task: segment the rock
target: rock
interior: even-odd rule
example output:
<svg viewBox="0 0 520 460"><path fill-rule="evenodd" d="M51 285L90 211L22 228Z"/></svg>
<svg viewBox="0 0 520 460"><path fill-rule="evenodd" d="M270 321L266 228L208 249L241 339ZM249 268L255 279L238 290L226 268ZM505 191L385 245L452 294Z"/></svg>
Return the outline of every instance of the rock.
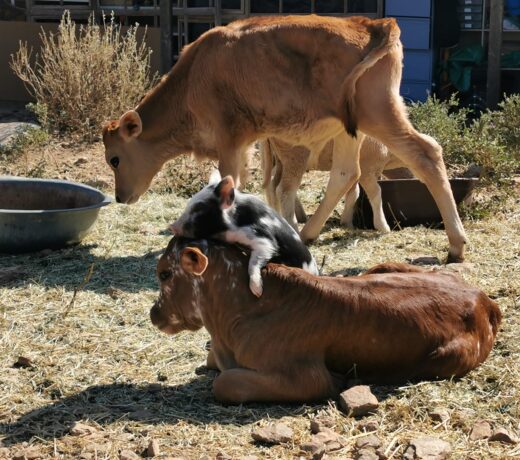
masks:
<svg viewBox="0 0 520 460"><path fill-rule="evenodd" d="M511 433L503 427L496 427L493 432L491 436L489 437L488 441L493 442L499 442L509 444L517 444L519 441L518 437Z"/></svg>
<svg viewBox="0 0 520 460"><path fill-rule="evenodd" d="M248 456L243 456L238 459L240 460L258 460L258 457L254 455L246 455Z"/></svg>
<svg viewBox="0 0 520 460"><path fill-rule="evenodd" d="M311 433L315 434L326 429L332 428L335 424L335 421L333 417L322 417L318 419L314 419L310 421L310 427Z"/></svg>
<svg viewBox="0 0 520 460"><path fill-rule="evenodd" d="M469 436L469 440L474 441L488 438L492 435L491 426L487 421L483 420L478 420L480 421L475 422L471 429Z"/></svg>
<svg viewBox="0 0 520 460"><path fill-rule="evenodd" d="M379 457L375 450L370 448L363 448L356 452L355 456L355 460L379 460Z"/></svg>
<svg viewBox="0 0 520 460"><path fill-rule="evenodd" d="M300 446L300 447L303 451L308 452L311 454L313 459L319 459L324 455L326 451L325 444L316 440L312 440L310 441L305 443Z"/></svg>
<svg viewBox="0 0 520 460"><path fill-rule="evenodd" d="M140 460L141 458L138 454L130 450L123 450L120 452L119 459L120 460Z"/></svg>
<svg viewBox="0 0 520 460"><path fill-rule="evenodd" d="M160 455L160 449L158 441L154 439L151 439L149 443L147 448L147 452L146 452L148 457L155 457Z"/></svg>
<svg viewBox="0 0 520 460"><path fill-rule="evenodd" d="M376 420L365 420L367 421L362 421L358 423L357 427L359 431L364 432L370 432L377 431L379 427L379 422Z"/></svg>
<svg viewBox="0 0 520 460"><path fill-rule="evenodd" d="M232 460L232 456L224 452L218 452L215 458L217 459L215 460Z"/></svg>
<svg viewBox="0 0 520 460"><path fill-rule="evenodd" d="M13 460L32 460L41 458L44 456L39 449L35 446L31 446L24 449L20 451L15 452L12 457Z"/></svg>
<svg viewBox="0 0 520 460"><path fill-rule="evenodd" d="M439 265L441 264L440 260L436 257L432 256L423 256L410 260L411 265Z"/></svg>
<svg viewBox="0 0 520 460"><path fill-rule="evenodd" d="M434 421L442 423L445 423L449 421L450 417L449 412L444 408L436 408L429 412L429 414L430 418Z"/></svg>
<svg viewBox="0 0 520 460"><path fill-rule="evenodd" d="M276 424L258 428L252 431L252 437L255 441L262 442L269 444L278 444L288 442L292 440L293 436L293 431L283 423L276 423Z"/></svg>
<svg viewBox="0 0 520 460"><path fill-rule="evenodd" d="M80 436L91 435L97 433L98 431L96 428L76 421L70 429L70 434L73 436Z"/></svg>
<svg viewBox="0 0 520 460"><path fill-rule="evenodd" d="M459 263L450 263L446 264L445 269L452 272L460 273L464 274L466 273L470 273L475 271L475 264L467 262L463 262Z"/></svg>
<svg viewBox="0 0 520 460"><path fill-rule="evenodd" d="M425 437L413 439L403 454L403 460L442 460L448 457L451 452L451 447L449 443L434 437L425 436Z"/></svg>
<svg viewBox="0 0 520 460"><path fill-rule="evenodd" d="M14 266L8 267L0 268L0 286L5 285L13 281L16 281L24 277L26 274L25 270L23 270L22 266Z"/></svg>
<svg viewBox="0 0 520 460"><path fill-rule="evenodd" d="M106 290L106 294L110 296L111 298L115 300L119 298L123 295L123 291L117 288L115 288L111 286L109 286Z"/></svg>
<svg viewBox="0 0 520 460"><path fill-rule="evenodd" d="M84 165L84 164L88 163L88 161L87 159L83 157L79 157L73 164L76 166Z"/></svg>
<svg viewBox="0 0 520 460"><path fill-rule="evenodd" d="M359 385L349 389L340 394L339 403L342 410L348 415L356 417L358 416L362 416L377 409L379 404L377 399L370 390L369 386L363 385Z"/></svg>
<svg viewBox="0 0 520 460"><path fill-rule="evenodd" d="M14 368L33 368L34 366L32 360L26 357L20 356L17 360L13 365Z"/></svg>
<svg viewBox="0 0 520 460"><path fill-rule="evenodd" d="M356 447L361 449L362 448L372 448L376 449L380 447L381 446L381 442L379 438L377 436L373 435L369 435L357 439L356 443Z"/></svg>

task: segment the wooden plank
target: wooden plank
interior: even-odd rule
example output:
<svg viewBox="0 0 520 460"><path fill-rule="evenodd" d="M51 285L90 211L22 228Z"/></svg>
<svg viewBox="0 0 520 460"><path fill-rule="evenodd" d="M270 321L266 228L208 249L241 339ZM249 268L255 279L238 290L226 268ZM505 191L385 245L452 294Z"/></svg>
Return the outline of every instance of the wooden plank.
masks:
<svg viewBox="0 0 520 460"><path fill-rule="evenodd" d="M487 86L487 99L486 101L488 108L495 109L500 99L501 62L502 34L502 27L504 7L503 0L491 0L490 7L490 24L488 50Z"/></svg>
<svg viewBox="0 0 520 460"><path fill-rule="evenodd" d="M161 34L160 45L161 67L161 73L168 73L173 64L173 45L172 40L173 36L172 23L173 19L172 12L172 0L161 0L160 5L160 14L161 20L160 24Z"/></svg>

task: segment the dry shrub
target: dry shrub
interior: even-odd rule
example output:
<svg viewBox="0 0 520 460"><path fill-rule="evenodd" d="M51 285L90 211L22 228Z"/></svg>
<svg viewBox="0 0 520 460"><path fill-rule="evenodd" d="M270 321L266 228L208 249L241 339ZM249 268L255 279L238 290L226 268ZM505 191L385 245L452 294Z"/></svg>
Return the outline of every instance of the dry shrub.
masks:
<svg viewBox="0 0 520 460"><path fill-rule="evenodd" d="M43 125L49 130L64 131L75 133L87 139L91 139L99 132L101 123L133 107L153 84L156 76L151 74L150 65L151 50L147 47L143 39L139 40L136 27L130 27L124 35L112 15L108 22L104 17L101 25L96 24L92 15L87 25L77 25L71 20L69 11L65 11L57 33L43 31L40 35L42 45L40 54L33 60L26 43L21 43L18 52L11 58L11 67L37 101L35 111Z"/></svg>
<svg viewBox="0 0 520 460"><path fill-rule="evenodd" d="M410 117L412 122L418 130L435 138L443 148L445 161L449 174L454 176L464 171L469 165L474 164L481 165L484 182L498 186L509 184L511 176L520 168L519 142L520 138L520 97L516 96L505 98L496 111L487 111L480 118L469 121L470 109L460 107L458 99L453 95L449 100L441 101L432 96L424 103L414 103L409 108Z"/></svg>

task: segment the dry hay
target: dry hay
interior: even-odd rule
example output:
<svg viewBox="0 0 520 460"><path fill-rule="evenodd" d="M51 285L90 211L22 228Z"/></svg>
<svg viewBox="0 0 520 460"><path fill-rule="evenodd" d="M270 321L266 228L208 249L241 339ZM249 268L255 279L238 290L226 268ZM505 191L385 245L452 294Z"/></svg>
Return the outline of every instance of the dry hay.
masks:
<svg viewBox="0 0 520 460"><path fill-rule="evenodd" d="M122 448L142 453L151 438L159 440L162 454L190 458L214 457L220 451L236 458L249 454L265 458L293 458L302 454L298 445L310 439L309 418L327 415L335 420L335 430L349 438L349 444L335 455L348 455L359 433L358 421L342 416L333 401L312 405L252 404L226 407L215 402L210 389L214 373L204 367L208 334L204 331L167 337L152 327L147 314L158 292L154 272L157 257L170 239L164 229L179 213L187 200L168 194L148 194L134 206L112 205L102 211L94 231L79 246L60 251L0 258L0 269L11 273L0 288L0 438L7 450L0 449L0 455L13 455L27 445L36 447L45 458L117 458ZM520 203L517 198L511 213L485 221L465 223L471 243L467 260L475 266L462 275L497 300L505 316L496 346L486 364L459 381L426 382L398 387L372 386L383 405L371 418L379 421L378 434L390 458L400 458L407 441L421 433L437 436L452 443L454 459L511 458L520 455L519 448L497 443L468 441L468 432L474 420L485 419L520 433ZM383 235L370 231L348 231L340 227L337 213L311 249L320 263L325 256L324 272L356 274L379 262L394 260L400 261L426 255L444 258L448 244L443 230L415 228ZM295 431L294 443L272 447L253 444L250 435L252 427L280 419ZM308 208L315 207L321 193L318 178L303 196ZM96 433L73 436L68 431L77 420L96 428ZM446 408L451 417L447 423L434 422L427 414L436 407ZM31 359L31 367L12 367L20 356Z"/></svg>

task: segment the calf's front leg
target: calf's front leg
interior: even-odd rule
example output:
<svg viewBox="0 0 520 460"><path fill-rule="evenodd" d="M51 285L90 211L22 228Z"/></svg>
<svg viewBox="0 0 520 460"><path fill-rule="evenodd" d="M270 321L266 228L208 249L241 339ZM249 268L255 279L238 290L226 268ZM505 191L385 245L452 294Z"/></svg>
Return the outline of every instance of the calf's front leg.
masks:
<svg viewBox="0 0 520 460"><path fill-rule="evenodd" d="M262 402L277 401L281 402L304 401L319 401L335 396L338 391L331 376L323 366L310 368L294 369L289 373L268 373L242 368L236 368L223 371L213 382L213 390L215 398L223 403L234 404L239 404L247 402Z"/></svg>

